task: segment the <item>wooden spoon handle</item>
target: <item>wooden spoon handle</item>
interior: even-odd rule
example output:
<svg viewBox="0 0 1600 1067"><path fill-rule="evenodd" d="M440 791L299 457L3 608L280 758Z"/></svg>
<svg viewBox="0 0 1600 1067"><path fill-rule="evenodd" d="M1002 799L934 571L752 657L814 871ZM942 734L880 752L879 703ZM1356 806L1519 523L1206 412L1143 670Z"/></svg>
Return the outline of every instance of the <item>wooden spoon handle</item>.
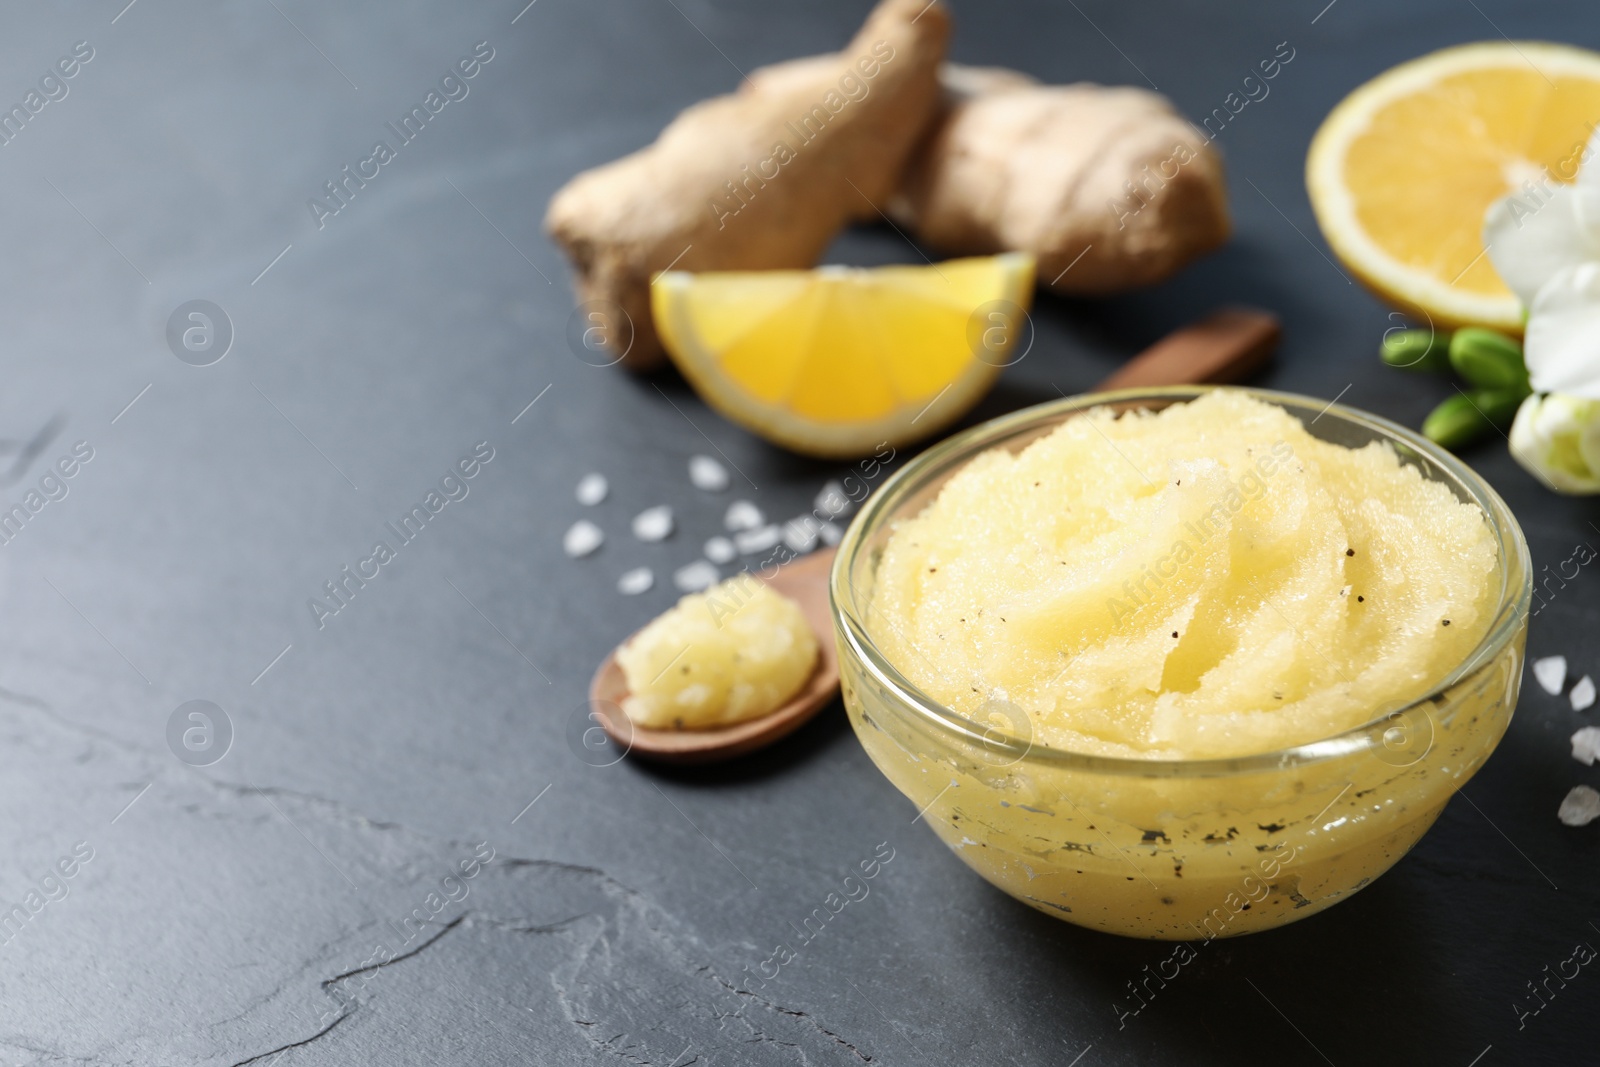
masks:
<svg viewBox="0 0 1600 1067"><path fill-rule="evenodd" d="M1265 312L1247 308L1224 308L1173 333L1141 353L1097 386L1097 391L1188 384L1238 382L1270 359L1282 335L1277 317Z"/></svg>

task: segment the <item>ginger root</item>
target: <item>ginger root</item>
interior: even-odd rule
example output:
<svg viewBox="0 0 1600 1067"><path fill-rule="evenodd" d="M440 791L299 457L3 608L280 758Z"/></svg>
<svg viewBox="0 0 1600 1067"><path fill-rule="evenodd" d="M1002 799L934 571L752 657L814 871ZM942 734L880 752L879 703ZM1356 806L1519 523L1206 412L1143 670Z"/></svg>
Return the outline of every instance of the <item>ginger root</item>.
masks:
<svg viewBox="0 0 1600 1067"><path fill-rule="evenodd" d="M652 274L672 266L690 271L804 268L814 265L839 230L868 205L887 201L905 161L941 104L938 70L950 29L945 6L920 0L882 0L847 48L812 65L805 75L769 82L758 70L739 91L685 109L647 148L577 176L552 197L544 224L575 265L579 300L596 304L606 342L629 369L644 370L661 363L662 351L650 316L649 285Z"/></svg>
<svg viewBox="0 0 1600 1067"><path fill-rule="evenodd" d="M1080 84L1047 87L1011 70L947 65L941 75L947 90L946 111L911 159L891 212L927 247L952 256L1026 250L1036 255L1041 283L1061 293L1105 295L1162 280L1196 257L1224 243L1230 229L1221 159L1209 142L1160 95L1140 89Z"/></svg>

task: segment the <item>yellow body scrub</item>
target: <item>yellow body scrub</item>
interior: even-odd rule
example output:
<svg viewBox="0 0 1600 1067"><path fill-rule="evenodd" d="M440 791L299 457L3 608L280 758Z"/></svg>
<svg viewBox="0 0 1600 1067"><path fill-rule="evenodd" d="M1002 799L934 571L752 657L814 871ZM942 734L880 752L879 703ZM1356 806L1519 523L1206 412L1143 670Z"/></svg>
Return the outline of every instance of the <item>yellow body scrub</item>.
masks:
<svg viewBox="0 0 1600 1067"><path fill-rule="evenodd" d="M867 502L842 544L832 580L845 704L863 747L929 826L982 877L1041 911L1090 928L1137 936L1199 941L1265 929L1311 915L1370 883L1411 848L1502 737L1517 698L1530 589L1527 548L1506 505L1469 468L1414 433L1319 400L1244 390L1167 389L1064 400L977 427L916 457Z"/></svg>
<svg viewBox="0 0 1600 1067"><path fill-rule="evenodd" d="M894 530L880 566L872 615L883 622L881 648L908 677L945 706L974 716L988 701L1005 700L1029 714L1036 744L1104 755L1198 758L1268 751L1337 734L1371 719L1376 709L1422 695L1482 640L1498 591L1495 542L1480 510L1400 461L1390 445L1375 442L1355 450L1314 438L1285 410L1234 391L1218 391L1156 413L1089 411L1015 454L999 449L982 454L947 482L932 505Z"/></svg>
<svg viewBox="0 0 1600 1067"><path fill-rule="evenodd" d="M814 669L818 653L817 641L799 606L749 574L740 574L702 593L688 595L619 648L615 657L624 674L630 695L622 702L622 710L634 724L653 729L693 729L728 725L765 715L781 706L800 690Z"/></svg>

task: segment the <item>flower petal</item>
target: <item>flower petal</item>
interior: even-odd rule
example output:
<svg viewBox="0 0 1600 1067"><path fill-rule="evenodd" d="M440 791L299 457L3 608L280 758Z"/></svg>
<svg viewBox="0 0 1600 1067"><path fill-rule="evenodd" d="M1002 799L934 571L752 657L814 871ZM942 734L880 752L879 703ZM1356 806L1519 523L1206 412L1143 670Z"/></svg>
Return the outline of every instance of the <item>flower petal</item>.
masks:
<svg viewBox="0 0 1600 1067"><path fill-rule="evenodd" d="M1600 400L1600 263L1588 263L1562 270L1540 289L1530 308L1530 316L1525 339L1525 357L1534 391L1560 393Z"/></svg>
<svg viewBox="0 0 1600 1067"><path fill-rule="evenodd" d="M1529 190L1505 196L1490 206L1484 219L1483 242L1493 266L1507 286L1531 309L1538 291L1560 271L1587 262L1600 262L1600 231L1583 226L1579 213L1580 193L1573 187L1559 184L1541 196Z"/></svg>
<svg viewBox="0 0 1600 1067"><path fill-rule="evenodd" d="M1571 494L1600 494L1600 477L1595 474L1596 445L1600 443L1600 402L1556 394L1544 396L1535 394L1525 399L1519 408L1509 435L1511 455L1526 469L1553 491Z"/></svg>
<svg viewBox="0 0 1600 1067"><path fill-rule="evenodd" d="M1598 127L1579 156L1579 170L1573 187L1577 195L1575 214L1581 229L1592 234L1600 231L1600 165L1589 165L1589 161L1600 155L1600 127Z"/></svg>
<svg viewBox="0 0 1600 1067"><path fill-rule="evenodd" d="M1578 435L1577 448L1580 459L1587 469L1594 472L1600 472L1600 417L1595 417L1584 423ZM1597 476L1596 491L1600 491L1600 477Z"/></svg>

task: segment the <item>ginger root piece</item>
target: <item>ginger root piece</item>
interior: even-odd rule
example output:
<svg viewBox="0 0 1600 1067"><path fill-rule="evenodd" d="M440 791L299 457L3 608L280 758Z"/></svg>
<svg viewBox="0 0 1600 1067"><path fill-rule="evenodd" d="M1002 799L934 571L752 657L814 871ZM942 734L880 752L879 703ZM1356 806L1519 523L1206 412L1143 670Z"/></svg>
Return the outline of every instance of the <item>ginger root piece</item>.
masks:
<svg viewBox="0 0 1600 1067"><path fill-rule="evenodd" d="M1035 86L1038 82L1027 74L999 67L982 67L945 63L938 70L944 99L930 123L930 134L958 103L980 93ZM834 52L778 62L756 70L750 74L750 84L764 91L787 91L794 86L808 84L831 68L840 58ZM887 205L875 198L873 203L859 202L851 214L851 221L864 223L881 221L880 209L899 222L910 223L909 208L898 189Z"/></svg>
<svg viewBox="0 0 1600 1067"><path fill-rule="evenodd" d="M846 49L812 65L805 75L768 82L758 70L739 91L685 109L646 149L576 176L552 197L544 224L575 265L579 301L603 301L600 320L609 345L631 370L659 365L663 354L650 317L649 282L653 274L672 265L689 271L806 268L814 265L840 229L866 206L886 202L909 154L941 104L938 70L950 28L946 8L923 0L882 0ZM628 322L611 322L605 308L619 306Z"/></svg>
<svg viewBox="0 0 1600 1067"><path fill-rule="evenodd" d="M1014 71L947 65L942 73L948 96L947 111L910 160L893 212L928 247L952 256L1018 250L1036 254L1041 283L1063 294L1107 294L1160 281L1225 241L1230 230L1221 160L1211 144L1160 95L1140 89L1091 85L1043 86Z"/></svg>

